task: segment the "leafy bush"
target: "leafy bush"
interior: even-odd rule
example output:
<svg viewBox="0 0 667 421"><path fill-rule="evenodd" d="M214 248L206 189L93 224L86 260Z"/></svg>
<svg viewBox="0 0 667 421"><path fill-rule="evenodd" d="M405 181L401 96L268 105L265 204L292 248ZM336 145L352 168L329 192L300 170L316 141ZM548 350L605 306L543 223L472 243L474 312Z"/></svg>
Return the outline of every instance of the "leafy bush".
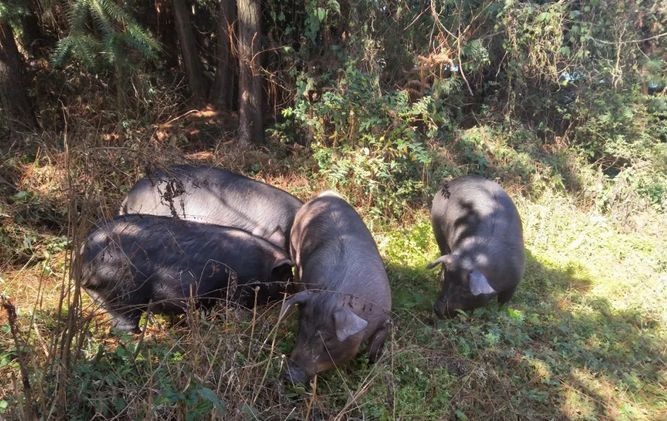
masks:
<svg viewBox="0 0 667 421"><path fill-rule="evenodd" d="M320 100L312 103L307 100L306 90L311 88L314 82L303 77L298 84L299 93L295 106L283 110L283 116L290 120L299 130L308 134L317 170L331 186L343 190L358 202L374 207L376 213L388 215L400 215L407 203L419 199L425 190L424 172L431 161L431 156L425 139L437 137L439 128L447 123L447 115L437 110L437 103L432 96L426 96L414 103L410 103L407 91L395 91L382 95L377 77L359 70L350 63L335 87L323 94Z"/></svg>

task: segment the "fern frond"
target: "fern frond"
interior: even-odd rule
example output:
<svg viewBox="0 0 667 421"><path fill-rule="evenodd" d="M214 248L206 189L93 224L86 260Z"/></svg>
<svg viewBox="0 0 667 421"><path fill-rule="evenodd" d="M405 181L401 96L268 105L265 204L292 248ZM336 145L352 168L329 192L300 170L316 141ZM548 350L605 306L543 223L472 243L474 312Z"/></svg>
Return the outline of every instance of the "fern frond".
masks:
<svg viewBox="0 0 667 421"><path fill-rule="evenodd" d="M127 53L124 42L122 33L116 32L109 39L105 44L106 51L105 57L108 63L113 66L115 64L125 61L125 57Z"/></svg>
<svg viewBox="0 0 667 421"><path fill-rule="evenodd" d="M129 14L113 0L89 0L98 8L102 11L102 14L109 17L114 21L124 26L131 22L134 22L134 20L130 14Z"/></svg>
<svg viewBox="0 0 667 421"><path fill-rule="evenodd" d="M85 67L91 70L98 70L98 59L103 47L102 43L94 37L90 35L81 35L74 37L74 50L73 52L78 60L80 60Z"/></svg>
<svg viewBox="0 0 667 421"><path fill-rule="evenodd" d="M86 0L77 0L66 13L70 29L70 34L80 34L86 32L86 25L88 20L89 14L89 6Z"/></svg>
<svg viewBox="0 0 667 421"><path fill-rule="evenodd" d="M20 18L30 13L26 8L19 4L9 4L4 1L0 3L0 19L6 21L10 22Z"/></svg>
<svg viewBox="0 0 667 421"><path fill-rule="evenodd" d="M70 57L73 44L72 37L69 36L59 40L54 51L51 55L50 60L52 66L57 67L63 66L66 60Z"/></svg>
<svg viewBox="0 0 667 421"><path fill-rule="evenodd" d="M68 60L76 60L81 62L84 66L90 70L96 70L98 58L102 50L102 44L95 38L89 35L83 34L81 35L69 35L59 41L55 51L51 57L51 62L56 66L62 66Z"/></svg>
<svg viewBox="0 0 667 421"><path fill-rule="evenodd" d="M159 44L152 36L152 35L135 24L130 24L126 29L124 36L124 42L129 46L135 49L148 60L156 60L161 49Z"/></svg>
<svg viewBox="0 0 667 421"><path fill-rule="evenodd" d="M143 59L152 60L156 59L160 50L159 44L148 31L144 30L127 11L120 7L116 0L72 0L67 16L70 24L70 34L65 38L60 40L56 49L52 56L52 62L56 65L63 65L67 60L81 62L87 69L95 69L101 66L110 67L133 65L128 62L129 50L136 50Z"/></svg>
<svg viewBox="0 0 667 421"><path fill-rule="evenodd" d="M105 11L101 5L99 0L90 0L91 15L96 24L97 28L107 37L108 37L115 33L116 29L105 12Z"/></svg>

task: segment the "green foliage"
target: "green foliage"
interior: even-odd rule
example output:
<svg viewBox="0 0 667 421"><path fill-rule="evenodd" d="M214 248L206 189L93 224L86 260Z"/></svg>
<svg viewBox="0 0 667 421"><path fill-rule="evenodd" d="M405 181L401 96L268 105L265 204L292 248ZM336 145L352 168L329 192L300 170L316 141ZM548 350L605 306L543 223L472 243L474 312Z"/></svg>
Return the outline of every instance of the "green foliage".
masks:
<svg viewBox="0 0 667 421"><path fill-rule="evenodd" d="M0 5L0 20L7 21L13 23L22 17L29 13L23 5L19 3L13 2L2 2Z"/></svg>
<svg viewBox="0 0 667 421"><path fill-rule="evenodd" d="M321 100L312 103L306 100L306 92L312 84L312 80L301 79L299 83L300 94L294 107L284 109L283 114L300 130L307 133L312 140L310 144L319 173L323 175L330 185L348 193L353 199L374 207L378 213L400 215L407 204L421 197L424 191L423 172L432 160L425 140L438 134L438 123L433 119L435 105L432 97L428 96L415 103L409 104L407 92L401 91L382 96L376 77L361 71L349 64L334 88L324 93Z"/></svg>
<svg viewBox="0 0 667 421"><path fill-rule="evenodd" d="M620 167L616 161L621 160L627 162L636 158L642 158L641 154L648 152L647 147L642 141L649 140L651 136L648 132L642 137L645 121L642 121L645 114L641 108L641 102L629 101L632 97L629 92L618 92L605 89L601 89L596 92L589 93L585 98L580 98L577 105L578 115L583 124L578 125L575 137L578 145L591 161L607 160L605 167Z"/></svg>
<svg viewBox="0 0 667 421"><path fill-rule="evenodd" d="M507 1L497 17L497 27L505 31L503 43L504 50L508 53L507 64L508 78L520 84L527 80L534 79L538 81L557 81L563 53L567 51L562 49L564 32L563 22L565 17L566 4L562 2L547 2L541 5L530 2L521 2Z"/></svg>
<svg viewBox="0 0 667 421"><path fill-rule="evenodd" d="M427 11L410 2L384 7L368 1L348 16L335 2L311 1L301 16L287 23L288 7L271 5L275 24L285 28L283 40L299 38L283 54L294 86L293 105L281 110L288 121L276 127L280 139L306 138L318 169L331 186L347 191L355 203L373 208L375 213L398 215L405 204L418 199L430 174L434 185L444 176L471 172L505 180L521 181L532 194L553 188L582 191L587 195L615 196L616 177L622 173L639 209L648 202L660 210L664 201L660 147L667 135L664 95L646 97L640 90L664 85L664 61L659 52L665 40L659 36L664 26L664 12L650 2L630 11L623 3L449 1L433 3ZM604 176L594 185L581 181L595 172L599 166ZM432 159L442 150L454 155L454 162ZM646 38L647 32L658 36L650 45L632 41ZM346 40L335 37L338 28L346 30ZM305 66L309 71L294 71ZM599 208L609 210L614 204Z"/></svg>
<svg viewBox="0 0 667 421"><path fill-rule="evenodd" d="M136 59L147 60L156 60L160 49L157 42L132 16L130 10L122 7L113 0L73 0L70 4L67 16L69 24L69 35L59 41L51 59L54 65L61 66L68 61L76 61L82 64L90 71L97 72L111 68L118 72L125 66L132 66Z"/></svg>
<svg viewBox="0 0 667 421"><path fill-rule="evenodd" d="M627 189L657 208L664 211L667 200L667 185L665 177L666 160L664 142L667 137L667 122L661 117L660 104L665 99L642 96L633 91L621 91L600 89L579 98L576 103L578 123L574 133L574 141L582 155L586 156L588 161L600 166L616 186L625 185ZM608 198L616 189L611 187L605 194Z"/></svg>
<svg viewBox="0 0 667 421"><path fill-rule="evenodd" d="M79 360L72 374L74 379L70 383L70 392L77 398L70 403L68 416L74 419L87 419L95 414L107 417L129 412L131 417L144 417L151 413L157 416L178 412L187 420L198 420L213 414L223 418L226 411L226 402L219 398L215 391L190 375L181 378L180 373L170 371L169 367L186 363L180 348L174 349L159 345L144 349L130 335L120 338L116 346L109 346L94 340L89 341L84 352L85 358ZM149 381L160 392L156 395L153 407L145 408L147 413L142 414L130 408L137 392Z"/></svg>
<svg viewBox="0 0 667 421"><path fill-rule="evenodd" d="M340 4L335 0L327 0L326 2L315 0L310 0L306 2L305 12L306 14L304 25L304 29L303 34L311 43L315 44L318 40L318 35L321 31L322 28L327 26L327 22L330 18L330 13L335 13L340 14Z"/></svg>

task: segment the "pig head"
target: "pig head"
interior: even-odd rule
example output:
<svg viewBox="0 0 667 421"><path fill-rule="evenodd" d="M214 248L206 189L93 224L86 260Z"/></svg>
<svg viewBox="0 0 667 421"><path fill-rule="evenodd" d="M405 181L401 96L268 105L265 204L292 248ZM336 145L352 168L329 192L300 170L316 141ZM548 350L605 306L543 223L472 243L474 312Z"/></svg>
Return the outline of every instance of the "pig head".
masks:
<svg viewBox="0 0 667 421"><path fill-rule="evenodd" d="M305 383L315 375L336 367L354 358L359 351L363 343L368 342L369 361L374 362L380 354L389 329L389 318L387 312L380 306L350 295L321 291L306 290L296 294L286 301L281 314L281 319L293 305L298 305L300 311L298 336L286 368L285 378L292 383Z"/></svg>

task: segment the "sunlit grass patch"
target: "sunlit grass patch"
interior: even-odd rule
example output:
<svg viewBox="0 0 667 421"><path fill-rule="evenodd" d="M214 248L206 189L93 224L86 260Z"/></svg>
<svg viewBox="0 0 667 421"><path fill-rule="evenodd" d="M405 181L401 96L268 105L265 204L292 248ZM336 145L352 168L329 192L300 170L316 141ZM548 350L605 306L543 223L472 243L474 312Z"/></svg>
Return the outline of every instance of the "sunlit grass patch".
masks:
<svg viewBox="0 0 667 421"><path fill-rule="evenodd" d="M474 386L470 391L460 387L460 381L448 382L458 393L443 389L443 395L463 397L468 393L487 394L502 384L511 396L513 408L496 414L502 418L518 414L537 417L551 417L557 414L574 419L623 418L650 419L664 409L665 403L655 396L665 396L655 369L664 362L665 348L661 343L667 338L664 321L658 316L664 313L665 293L661 279L664 256L658 250L665 245L663 239L656 235L629 232L619 228L604 216L579 210L566 196L547 196L536 202L517 200L524 223L527 254L526 274L515 297L504 310L492 305L468 315L435 322L433 328L437 334L420 334L422 320L433 323L430 307L438 292L436 273L425 269L425 264L439 254L433 238L426 212L411 227L378 234L380 248L388 263L396 310L401 330L413 333L405 344L415 344L440 355L440 364L448 358L458 359L469 368L481 363L493 369L499 385ZM459 401L450 401L449 413L470 417L481 416L484 405L469 407ZM572 372L590 372L588 389L581 390L572 385ZM597 395L586 394L590 388L597 390Z"/></svg>
<svg viewBox="0 0 667 421"><path fill-rule="evenodd" d="M36 230L37 240L18 264L4 263L0 287L19 307L19 326L29 357L30 379L36 392L36 404L48 411L58 397L68 397L64 415L138 418L289 419L555 419L659 419L667 412L666 325L667 284L664 229L657 220L654 231L634 231L603 215L581 209L566 195L546 193L539 199L515 197L524 225L527 258L525 275L513 299L503 308L494 303L474 312L439 321L430 309L439 291L437 270L426 270L426 264L440 254L433 237L427 209L413 211L409 223L373 221L372 230L386 264L393 295L393 328L380 362L370 365L363 353L344 366L318 376L316 384L303 386L284 385L280 373L295 340L296 314L276 326L278 306L253 313L221 307L209 315L194 311L172 321L160 316L147 317L145 335L111 336L108 318L84 295L70 327L66 328L69 307L56 314L63 285L68 285L67 256L72 246L60 234ZM0 379L1 392L0 414L13 416L22 402L17 353L4 318L0 321ZM69 328L73 334L71 367L63 369L60 350L52 348ZM302 192L311 192L305 183Z"/></svg>
<svg viewBox="0 0 667 421"><path fill-rule="evenodd" d="M429 311L439 287L437 280L437 270L426 270L426 264L440 255L434 240L430 223L425 212L418 214L414 225L407 227L384 227L375 236L378 247L385 261L392 289L392 298L395 310L406 309Z"/></svg>

